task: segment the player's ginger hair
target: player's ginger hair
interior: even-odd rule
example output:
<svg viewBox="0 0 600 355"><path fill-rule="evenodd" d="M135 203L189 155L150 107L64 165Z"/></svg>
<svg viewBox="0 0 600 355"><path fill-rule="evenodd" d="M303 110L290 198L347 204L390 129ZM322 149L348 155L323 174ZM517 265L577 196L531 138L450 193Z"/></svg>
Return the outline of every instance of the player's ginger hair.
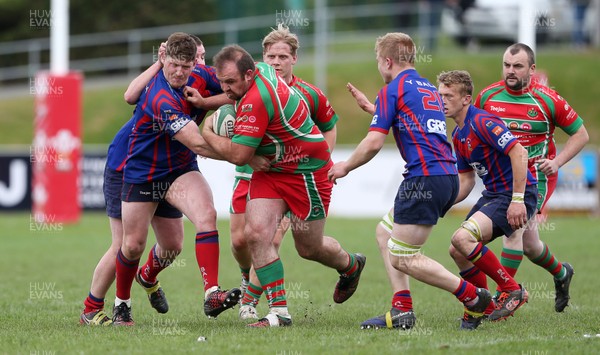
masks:
<svg viewBox="0 0 600 355"><path fill-rule="evenodd" d="M472 96L474 89L473 82L470 75L468 71L462 70L451 70L453 71L442 72L437 76L437 80L438 84L443 84L448 87L451 87L455 85L459 86L459 91L461 95L465 96L467 95Z"/></svg>
<svg viewBox="0 0 600 355"><path fill-rule="evenodd" d="M381 58L389 58L396 64L407 64L414 66L415 61L416 49L414 42L410 36L404 33L398 32L393 32L377 38L375 46L375 53Z"/></svg>
<svg viewBox="0 0 600 355"><path fill-rule="evenodd" d="M291 49L291 55L296 57L299 46L299 41L297 35L291 32L288 27L280 23L276 29L272 29L270 33L265 36L262 42L263 54L265 54L269 47L274 44L278 42L283 42L289 45Z"/></svg>

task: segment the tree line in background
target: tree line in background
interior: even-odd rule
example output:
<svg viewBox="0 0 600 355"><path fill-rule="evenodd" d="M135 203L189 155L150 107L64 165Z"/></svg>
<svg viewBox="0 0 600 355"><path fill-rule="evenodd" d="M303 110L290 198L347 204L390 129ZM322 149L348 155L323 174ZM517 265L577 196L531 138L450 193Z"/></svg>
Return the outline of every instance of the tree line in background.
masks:
<svg viewBox="0 0 600 355"><path fill-rule="evenodd" d="M200 22L272 14L273 21L265 24L265 30L255 29L242 31L238 37L239 43L252 42L263 37L276 22L276 18L283 12L299 14L307 17L308 26L298 29L310 33L314 30L314 19L308 17L306 10L314 8L316 0L226 0L156 1L122 1L110 0L98 1L70 0L69 9L71 35L105 32ZM0 0L0 42L41 38L49 38L52 24L52 11L50 7L50 0ZM368 28L394 28L398 23L398 17L386 16L375 21L371 18L344 19L331 22L329 29L346 30ZM128 46L125 42L111 46L71 48L69 56L72 60L124 55L128 54ZM0 56L0 67L9 67L21 65L30 61L26 52L16 54ZM326 0L327 6L365 5L366 0ZM223 34L202 35L202 40L209 44L223 43L225 39ZM141 50L145 53L152 52L157 43L152 42L141 42ZM46 49L40 53L41 63L48 63L50 54ZM377 0L378 3L401 3L396 0ZM94 76L112 73L94 73Z"/></svg>
<svg viewBox="0 0 600 355"><path fill-rule="evenodd" d="M77 34L112 31L206 21L260 15L271 13L275 16L275 11L310 9L314 7L315 0L217 0L165 1L126 1L108 0L100 1L70 0L70 34ZM0 0L0 42L45 37L49 37L50 29L46 24L50 23L50 0ZM336 6L366 4L365 0L326 0L328 6ZM377 3L388 3L399 2L393 0L378 0ZM352 26L351 21L344 24Z"/></svg>

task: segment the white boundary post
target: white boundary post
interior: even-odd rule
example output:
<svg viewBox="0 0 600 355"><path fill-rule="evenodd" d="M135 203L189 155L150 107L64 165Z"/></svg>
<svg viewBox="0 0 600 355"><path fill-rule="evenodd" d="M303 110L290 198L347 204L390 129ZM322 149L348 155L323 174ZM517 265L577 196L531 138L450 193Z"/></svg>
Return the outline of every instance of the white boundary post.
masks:
<svg viewBox="0 0 600 355"><path fill-rule="evenodd" d="M54 75L67 75L69 68L69 16L68 12L69 2L68 0L51 0L51 17L50 40L50 53L51 57L50 64L50 72Z"/></svg>

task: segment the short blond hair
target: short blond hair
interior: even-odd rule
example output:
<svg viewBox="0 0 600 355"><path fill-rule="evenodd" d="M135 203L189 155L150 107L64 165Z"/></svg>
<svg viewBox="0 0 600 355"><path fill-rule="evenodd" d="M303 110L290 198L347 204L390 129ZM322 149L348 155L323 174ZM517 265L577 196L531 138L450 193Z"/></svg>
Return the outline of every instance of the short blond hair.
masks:
<svg viewBox="0 0 600 355"><path fill-rule="evenodd" d="M269 47L274 44L278 42L283 42L289 45L291 50L291 55L296 56L297 51L299 48L299 41L297 35L291 32L288 27L280 23L276 29L272 29L270 33L265 36L262 42L263 50L263 54L265 54Z"/></svg>
<svg viewBox="0 0 600 355"><path fill-rule="evenodd" d="M473 82L470 75L468 71L462 70L451 70L453 71L442 72L437 76L437 80L438 84L443 84L448 87L453 87L451 86L458 85L460 94L464 96L468 95L472 96L472 94L474 89Z"/></svg>
<svg viewBox="0 0 600 355"><path fill-rule="evenodd" d="M385 35L377 38L375 46L375 50L378 56L382 58L389 58L396 64L406 63L414 65L416 52L416 47L411 37L405 33L397 32L392 33L388 33Z"/></svg>

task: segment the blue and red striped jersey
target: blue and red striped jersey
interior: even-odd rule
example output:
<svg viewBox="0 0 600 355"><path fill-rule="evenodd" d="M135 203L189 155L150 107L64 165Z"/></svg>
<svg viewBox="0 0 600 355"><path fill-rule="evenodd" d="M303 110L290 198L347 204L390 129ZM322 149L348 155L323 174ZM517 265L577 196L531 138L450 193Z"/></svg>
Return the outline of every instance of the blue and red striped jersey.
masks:
<svg viewBox="0 0 600 355"><path fill-rule="evenodd" d="M448 140L442 101L435 86L426 79L420 76L415 69L408 69L403 71L393 80L379 91L375 104L375 114L372 120L369 130L388 134L391 127L398 148L402 157L406 163L403 175L407 178L418 176L447 175L456 175L457 171L451 146Z"/></svg>
<svg viewBox="0 0 600 355"><path fill-rule="evenodd" d="M109 146L107 156L107 165L111 170L122 171L125 165L128 151L129 136L132 132L135 119L135 115L129 121L125 123L117 133ZM194 69L188 80L188 85L198 90L205 97L221 94L222 90L218 81L214 67L198 64ZM208 112L202 109L192 108L190 116L199 126Z"/></svg>
<svg viewBox="0 0 600 355"><path fill-rule="evenodd" d="M175 89L170 86L161 70L150 82L138 101L133 118L134 122L129 138L128 154L124 171L124 181L130 183L142 183L161 180L174 171L181 169L195 162L196 156L191 150L173 138L178 131L193 120L190 116L191 106L184 98L183 88Z"/></svg>
<svg viewBox="0 0 600 355"><path fill-rule="evenodd" d="M122 126L113 139L108 148L106 165L109 169L117 171L123 171L126 162L129 139L129 135L133 129L134 118L132 117Z"/></svg>
<svg viewBox="0 0 600 355"><path fill-rule="evenodd" d="M220 83L216 77L216 71L214 67L199 64L196 65L191 74L187 85L198 90L203 97L213 96L222 93ZM192 107L191 114L191 118L200 126L208 111L203 109Z"/></svg>
<svg viewBox="0 0 600 355"><path fill-rule="evenodd" d="M510 157L508 153L518 142L500 118L471 105L469 108L462 128L456 127L452 134L453 143L456 151L458 169L460 173L474 170L481 179L486 189L491 192L513 191L513 175ZM538 184L531 173L527 169L527 186Z"/></svg>

